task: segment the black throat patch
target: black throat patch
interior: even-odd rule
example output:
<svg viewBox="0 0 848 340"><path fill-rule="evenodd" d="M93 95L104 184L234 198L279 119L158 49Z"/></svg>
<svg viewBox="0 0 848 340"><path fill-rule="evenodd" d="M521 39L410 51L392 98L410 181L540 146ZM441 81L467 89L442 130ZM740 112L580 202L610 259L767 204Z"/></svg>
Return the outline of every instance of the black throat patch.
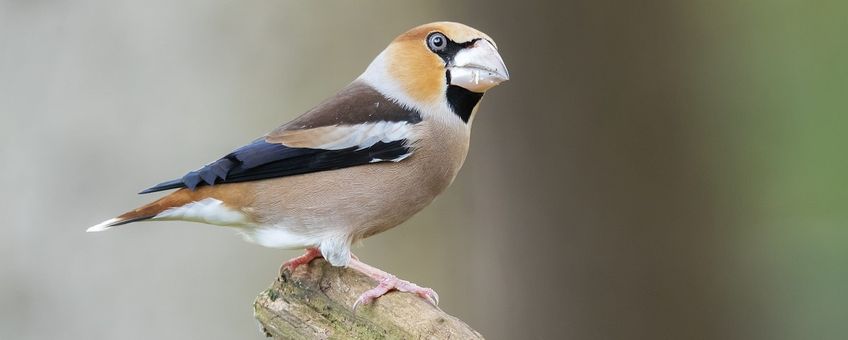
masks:
<svg viewBox="0 0 848 340"><path fill-rule="evenodd" d="M474 108L478 104L484 94L482 93L473 92L462 87L454 85L448 85L446 93L448 103L454 113L462 119L467 124Z"/></svg>
<svg viewBox="0 0 848 340"><path fill-rule="evenodd" d="M447 86L446 95L448 103L454 113L462 119L466 124L469 120L473 110L484 94L482 93L473 92L462 87L451 84L451 74L448 68L445 75ZM463 49L473 46L480 39L476 38L466 42L458 43L448 39L446 48L442 51L436 53L444 60L446 68L451 65L456 54Z"/></svg>

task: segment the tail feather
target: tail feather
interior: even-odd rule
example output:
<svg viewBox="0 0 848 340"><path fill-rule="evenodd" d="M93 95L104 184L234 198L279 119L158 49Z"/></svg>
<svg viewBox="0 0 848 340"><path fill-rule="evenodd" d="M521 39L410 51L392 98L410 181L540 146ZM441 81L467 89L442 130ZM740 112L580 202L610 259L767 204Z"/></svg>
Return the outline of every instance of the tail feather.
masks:
<svg viewBox="0 0 848 340"><path fill-rule="evenodd" d="M132 211L127 212L117 217L110 219L91 227L86 230L88 232L98 232L107 230L113 227L135 222L152 219L162 212L172 208L184 205L192 201L191 193L186 190L179 190L175 192L151 203L143 206Z"/></svg>
<svg viewBox="0 0 848 340"><path fill-rule="evenodd" d="M98 232L107 230L113 227L135 222L141 221L153 218L155 215L151 216L146 216L135 218L129 218L125 219L120 217L107 220L101 223L94 226L88 228L85 232Z"/></svg>

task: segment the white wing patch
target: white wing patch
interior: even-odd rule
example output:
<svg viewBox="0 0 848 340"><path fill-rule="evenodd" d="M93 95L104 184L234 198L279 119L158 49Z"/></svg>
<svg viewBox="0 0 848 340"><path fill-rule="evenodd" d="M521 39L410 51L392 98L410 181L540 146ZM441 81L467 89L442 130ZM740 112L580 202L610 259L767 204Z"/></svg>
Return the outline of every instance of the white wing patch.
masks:
<svg viewBox="0 0 848 340"><path fill-rule="evenodd" d="M238 210L225 206L222 201L212 198L205 198L205 199L187 204L179 207L171 208L160 213L152 218L154 220L178 220L198 222L224 226L246 226L252 224L247 216Z"/></svg>
<svg viewBox="0 0 848 340"><path fill-rule="evenodd" d="M370 147L379 142L387 143L402 140L414 140L412 125L405 121L394 122L390 121L381 121L372 123L365 123L354 125L342 125L326 126L308 129L286 131L278 136L274 136L271 142L279 142L290 147L322 149L327 150L337 150L355 147L359 150Z"/></svg>
<svg viewBox="0 0 848 340"><path fill-rule="evenodd" d="M334 140L329 140L324 143L319 145L318 148L330 150L335 150L348 148L356 146L358 150L370 147L378 142L382 142L386 143L406 139L410 134L409 122L396 122L380 121L380 122L346 126L336 126L332 128L339 132L333 135L341 135L341 137Z"/></svg>

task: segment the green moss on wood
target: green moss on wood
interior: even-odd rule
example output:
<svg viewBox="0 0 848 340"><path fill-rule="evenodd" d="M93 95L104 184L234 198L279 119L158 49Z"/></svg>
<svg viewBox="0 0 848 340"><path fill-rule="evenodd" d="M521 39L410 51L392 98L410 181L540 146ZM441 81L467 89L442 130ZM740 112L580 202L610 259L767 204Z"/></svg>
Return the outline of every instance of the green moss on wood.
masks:
<svg viewBox="0 0 848 340"><path fill-rule="evenodd" d="M414 295L397 292L390 293L371 304L359 307L354 314L351 306L360 293L372 287L376 282L356 272L343 268L332 267L323 260L315 260L310 265L301 267L294 273L285 272L270 288L259 295L254 304L254 314L269 335L281 339L317 338L322 339L407 339L430 338L483 339L481 335L459 320L447 314Z"/></svg>

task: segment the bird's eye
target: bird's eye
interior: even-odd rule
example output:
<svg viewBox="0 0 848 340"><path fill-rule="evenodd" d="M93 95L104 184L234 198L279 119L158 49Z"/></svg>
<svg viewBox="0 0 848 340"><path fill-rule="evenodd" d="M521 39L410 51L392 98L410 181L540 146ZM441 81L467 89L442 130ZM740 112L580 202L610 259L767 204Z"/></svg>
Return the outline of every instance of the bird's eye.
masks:
<svg viewBox="0 0 848 340"><path fill-rule="evenodd" d="M446 48L447 44L447 39L444 34L437 32L431 34L428 38L427 43L428 41L428 46L432 51L437 52L442 51Z"/></svg>

